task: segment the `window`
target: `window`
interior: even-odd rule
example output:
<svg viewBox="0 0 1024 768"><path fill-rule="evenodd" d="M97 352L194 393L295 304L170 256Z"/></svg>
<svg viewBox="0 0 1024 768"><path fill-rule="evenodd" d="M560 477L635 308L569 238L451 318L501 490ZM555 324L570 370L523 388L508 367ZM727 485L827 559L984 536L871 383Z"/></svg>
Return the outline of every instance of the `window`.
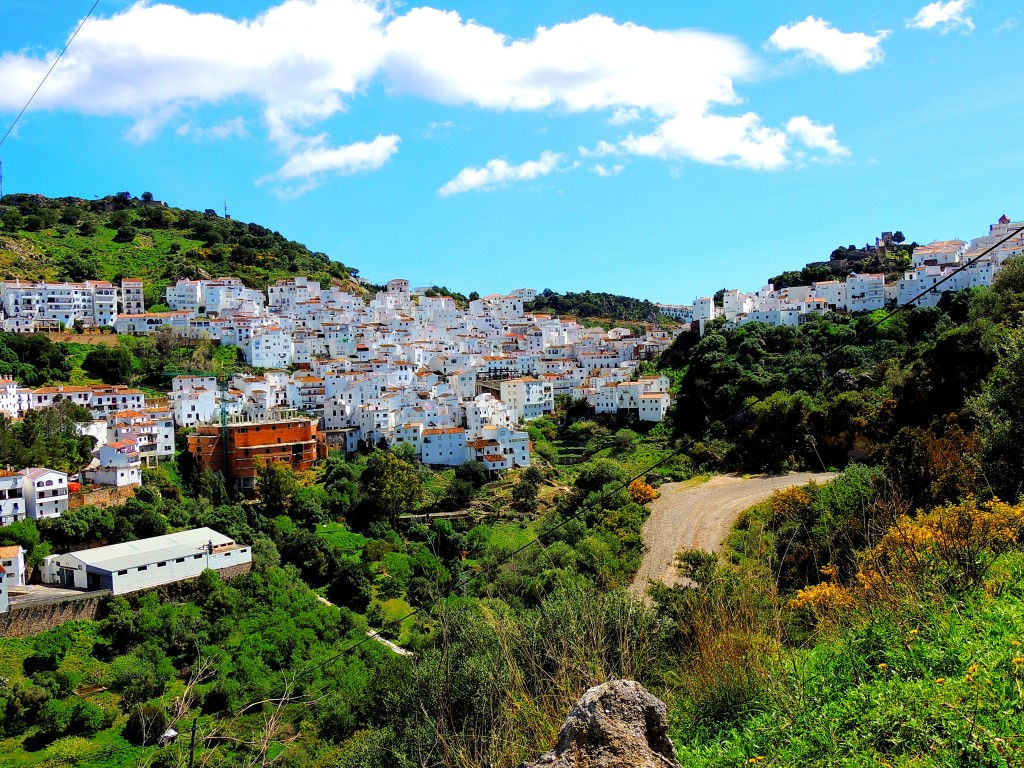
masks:
<svg viewBox="0 0 1024 768"><path fill-rule="evenodd" d="M159 567L165 567L167 564L166 560L162 562L158 562L157 565Z"/></svg>
<svg viewBox="0 0 1024 768"><path fill-rule="evenodd" d="M202 557L202 555L201 554L197 554L193 556L193 559L201 559Z"/></svg>
<svg viewBox="0 0 1024 768"><path fill-rule="evenodd" d="M127 569L123 569L125 570L121 570L117 571L117 575L126 575L127 573Z"/></svg>
<svg viewBox="0 0 1024 768"><path fill-rule="evenodd" d="M148 570L148 566L144 565L138 567L138 571L144 571Z"/></svg>

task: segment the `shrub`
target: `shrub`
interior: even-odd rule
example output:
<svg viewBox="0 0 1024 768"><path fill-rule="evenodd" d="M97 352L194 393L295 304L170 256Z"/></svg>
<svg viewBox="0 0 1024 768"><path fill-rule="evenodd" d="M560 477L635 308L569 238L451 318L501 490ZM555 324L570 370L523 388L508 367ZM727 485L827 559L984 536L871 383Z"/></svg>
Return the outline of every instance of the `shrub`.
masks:
<svg viewBox="0 0 1024 768"><path fill-rule="evenodd" d="M654 500L657 496L657 491L649 484L642 479L638 478L631 482L628 488L629 494L636 503L641 504L646 504Z"/></svg>
<svg viewBox="0 0 1024 768"><path fill-rule="evenodd" d="M1018 543L1024 535L1024 505L1015 506L996 500L980 504L971 496L963 503L944 506L914 518L905 515L898 518L875 547L865 552L857 577L859 587L866 595L888 597L905 589L928 592L936 591L957 595L980 585L996 557Z"/></svg>

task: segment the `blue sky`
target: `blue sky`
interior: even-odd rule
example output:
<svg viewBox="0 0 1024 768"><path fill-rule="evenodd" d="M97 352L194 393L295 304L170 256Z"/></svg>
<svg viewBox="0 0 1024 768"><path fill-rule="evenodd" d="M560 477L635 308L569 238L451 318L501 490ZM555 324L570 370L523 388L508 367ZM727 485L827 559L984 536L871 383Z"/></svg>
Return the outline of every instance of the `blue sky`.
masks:
<svg viewBox="0 0 1024 768"><path fill-rule="evenodd" d="M513 2L379 3L369 0L185 1L169 4L103 0L3 147L4 191L90 198L125 190L195 209L228 207L234 218L259 222L361 270L374 282L398 276L459 290L502 291L522 286L602 290L680 304L723 287L759 288L770 275L824 257L838 244L863 243L884 229L900 229L917 241L981 235L1003 212L1020 219L1024 112L1020 57L1024 4L978 0L862 2ZM9 0L0 6L0 123L5 131L92 2Z"/></svg>

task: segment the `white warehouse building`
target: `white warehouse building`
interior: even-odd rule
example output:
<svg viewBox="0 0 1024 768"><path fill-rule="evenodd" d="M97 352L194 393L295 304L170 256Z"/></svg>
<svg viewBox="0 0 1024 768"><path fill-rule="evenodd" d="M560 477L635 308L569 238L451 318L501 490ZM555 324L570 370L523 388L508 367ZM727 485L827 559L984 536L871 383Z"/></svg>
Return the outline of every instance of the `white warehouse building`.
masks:
<svg viewBox="0 0 1024 768"><path fill-rule="evenodd" d="M220 570L252 562L251 546L239 544L210 528L205 527L146 539L45 557L41 569L43 583L93 590L107 589L117 595L197 577L206 569Z"/></svg>

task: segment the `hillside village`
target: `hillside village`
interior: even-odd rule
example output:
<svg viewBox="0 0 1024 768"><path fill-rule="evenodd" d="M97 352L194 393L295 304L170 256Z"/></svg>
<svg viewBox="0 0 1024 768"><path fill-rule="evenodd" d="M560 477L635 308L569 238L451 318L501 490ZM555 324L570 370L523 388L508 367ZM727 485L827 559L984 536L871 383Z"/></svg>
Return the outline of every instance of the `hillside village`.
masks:
<svg viewBox="0 0 1024 768"><path fill-rule="evenodd" d="M142 281L126 278L118 291L109 283L26 284L16 280L0 284L6 328L26 333L55 325L113 326L118 333L138 335L168 327L183 339L204 336L241 348L249 365L264 372L225 377L188 371L172 378L170 396L153 401L143 391L120 385L20 387L15 380L0 381L0 409L12 418L68 400L89 410L96 423L81 428L96 438L96 460L83 474L90 483L122 487L140 484L140 468L173 456L175 428L191 428L190 448L204 466L225 474L241 489L252 489L255 457L286 461L300 471L333 448L351 453L361 447L408 445L423 464L453 466L478 459L493 473L530 464L529 439L519 425L553 411L556 397L583 399L598 413L623 413L651 423L663 420L670 405L667 377L637 374L641 362L655 358L673 339L669 333L653 329L640 338L627 329L585 328L572 319L524 312L523 306L535 293L528 289L476 299L462 312L449 297L428 297L404 280L393 280L369 302L300 277L271 285L266 295L234 279L182 280L167 289L168 313L145 312ZM2 514L5 521L35 516L32 510L11 507ZM220 443L226 434L230 450Z"/></svg>
<svg viewBox="0 0 1024 768"><path fill-rule="evenodd" d="M1024 232L1019 231L1024 224L1010 221L1004 214L984 235L967 242L957 239L933 242L913 249L910 266L898 280L887 282L883 273L851 273L845 281L831 280L777 289L771 283L751 294L734 289L723 291L721 306L709 297L695 299L692 305L657 304L659 311L664 315L688 324L696 324L702 333L706 324L718 318L735 325L758 322L776 326L796 326L811 316L832 311L874 311L887 307L912 303L917 306L937 306L943 294L979 286L989 286L1006 259L1024 253ZM876 240L875 247L880 257L892 246L891 233L886 233ZM985 251L1016 230L1016 234L990 252ZM841 266L846 260L840 256L833 266Z"/></svg>
<svg viewBox="0 0 1024 768"><path fill-rule="evenodd" d="M482 641L488 626L448 620L435 592L462 579L470 602L500 600L527 617L571 593L617 595L671 631L649 638L674 670L687 667L673 628L707 589L655 584L642 604L624 590L650 556L647 531L656 497L719 492L707 472L768 473L820 463L828 485L787 488L745 514L725 543L726 557L691 571L674 565L685 578L709 578L703 569L750 568L751 588L796 590L786 625L808 631L795 606L809 594L848 594L818 562L815 515L836 515L858 524L889 476L903 494L932 492L931 506L956 498L960 487L921 483L916 461L961 461L946 475L966 478L983 444L959 431L956 402L935 405L940 432L900 429L892 409L871 411L874 396L927 420L931 400L854 383L865 403L845 423L846 391L762 395L804 349L802 334L872 322L867 313L913 301L914 328L943 327L945 293L992 285L959 298L979 303L1013 287L1024 243L1020 233L957 272L1020 226L1003 217L983 238L915 246L902 279L887 282L882 272L746 293L734 290L661 312L683 323L606 328L530 306L538 292L528 288L462 301L396 278L366 297L304 275L270 281L265 291L230 276L175 280L160 294L144 279L47 283L10 280L0 283L0 302L11 367L0 383L0 412L9 435L41 419L58 418L77 443L70 467L14 458L0 479L0 599L0 633L25 672L3 710L9 742L26 752L64 732L90 738L114 732L122 754L172 748L185 715L145 722L141 716L177 706L176 693L191 652L149 643L150 625L189 626L225 647L227 659L259 659L259 679L271 679L279 648L272 643L250 650L253 637L318 644L324 686L342 678L330 660L338 647L361 649L339 665L364 664L375 673L410 658L432 659L440 628ZM892 333L887 347L864 341L862 375L931 363L984 377L994 364L966 326L940 331L944 347ZM116 383L95 383L13 351L14 341L56 345L38 332L69 342L59 349L85 373L88 350L175 350ZM52 639L78 637L100 632L89 674L76 674L73 686L42 694L51 671L34 671ZM218 721L247 702L224 683L239 676L225 666L194 700ZM351 739L348 726L332 732L332 715L292 702L295 716L315 719L303 737L334 743ZM683 456L678 435L695 434L755 397L762 402ZM768 540L765 571L751 564L743 526L791 525ZM383 503L380 469L390 464L414 490ZM856 572L857 537L836 550L845 574ZM59 728L50 714L62 707L94 717ZM919 379L967 398L977 386L947 387L924 367ZM67 651L49 665L65 671L80 663L79 651ZM531 541L544 542L507 569L506 557ZM383 710L366 686L344 695ZM795 550L808 573L798 579L786 565ZM1019 507L1014 507L1006 530L1019 541ZM325 618L301 629L288 612ZM551 629L537 630L535 649L549 646ZM521 635L547 625L516 623L509 631ZM726 501L695 516L702 527ZM613 674L642 680L640 666ZM573 617L554 616L551 626L572 625ZM1014 311L992 299L987 312ZM203 750L234 749L205 739ZM772 354L756 353L761 341L771 341ZM628 481L638 468L651 483ZM873 662L883 676L893 661Z"/></svg>
<svg viewBox="0 0 1024 768"><path fill-rule="evenodd" d="M156 398L124 385L22 387L12 379L0 380L0 411L12 418L68 400L89 410L94 421L79 428L96 439L93 462L76 478L45 468L27 468L1 478L0 524L59 515L69 504L69 490L85 485L127 488L141 485L141 468L174 456L176 429L189 429L188 448L201 466L220 473L239 490L253 490L256 459L284 461L298 471L310 468L329 451L405 445L422 464L448 467L479 460L493 477L505 470L530 466L530 440L522 425L552 412L560 396L583 402L596 414L618 414L648 422L663 421L672 403L667 376L638 373L643 362L657 358L680 331L651 328L639 336L627 328L586 328L574 318L526 310L538 292L528 288L476 298L461 310L452 299L394 278L369 301L302 276L276 281L266 292L247 286L236 277L179 281L166 288L167 312L146 311L145 281L127 277L120 282L30 283L16 280L0 283L4 330L25 333L62 328L111 328L119 334L144 335L167 329L182 339L208 338L238 348L255 373L182 372L172 378L169 396ZM913 249L911 266L897 282L885 283L883 274L851 274L845 282L833 280L775 290L771 284L752 294L726 289L719 307L711 298L697 299L692 306L658 305L661 312L702 333L709 322L721 318L728 324L797 325L809 317L835 311L871 311L912 301L919 306L936 306L944 292L989 284L1007 258L1024 252L1024 235L1019 232L980 259L980 255L1021 225L1004 216L981 238L936 242ZM59 490L37 501L32 472ZM892 244L885 235L876 242L880 253ZM939 289L917 296L952 274Z"/></svg>

